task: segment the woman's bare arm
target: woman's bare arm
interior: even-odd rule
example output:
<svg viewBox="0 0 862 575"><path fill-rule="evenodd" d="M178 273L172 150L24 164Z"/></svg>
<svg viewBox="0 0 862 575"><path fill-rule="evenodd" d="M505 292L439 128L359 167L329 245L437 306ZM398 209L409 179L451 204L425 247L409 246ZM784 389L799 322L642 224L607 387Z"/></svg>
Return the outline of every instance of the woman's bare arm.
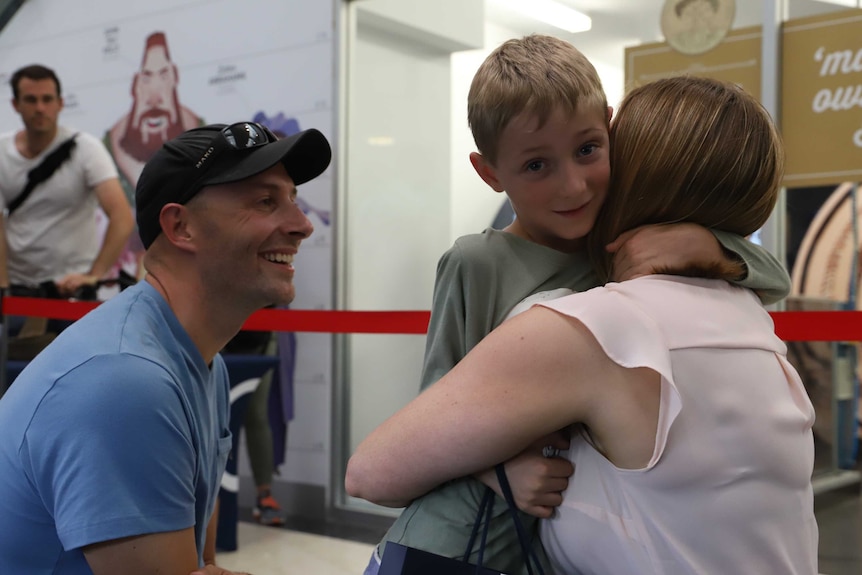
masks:
<svg viewBox="0 0 862 575"><path fill-rule="evenodd" d="M505 323L485 338L447 375L371 433L359 446L349 461L345 483L348 493L384 505L401 506L448 480L472 474L515 456L537 439L575 422L590 422L599 405L610 396L614 382L624 383L627 371L611 361L588 329L578 321L545 308L537 307Z"/></svg>

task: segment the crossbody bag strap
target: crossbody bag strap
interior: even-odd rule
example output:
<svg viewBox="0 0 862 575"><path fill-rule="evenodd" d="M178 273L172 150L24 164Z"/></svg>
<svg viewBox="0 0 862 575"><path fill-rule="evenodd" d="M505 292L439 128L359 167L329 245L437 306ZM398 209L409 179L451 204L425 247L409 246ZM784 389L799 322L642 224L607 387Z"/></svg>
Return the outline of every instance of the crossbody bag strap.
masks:
<svg viewBox="0 0 862 575"><path fill-rule="evenodd" d="M477 567L481 567L483 563L485 546L494 504L495 494L491 488L486 487L484 496L478 510L463 558L464 562L468 564L481 526L481 538L478 558Z"/></svg>
<svg viewBox="0 0 862 575"><path fill-rule="evenodd" d="M495 468L496 475L515 526L518 538L523 554L525 565L529 575L533 575L533 570L531 567L531 563L535 564L538 575L544 575L543 569L532 544L531 540L526 531L520 519L514 499L503 464L498 464Z"/></svg>
<svg viewBox="0 0 862 575"><path fill-rule="evenodd" d="M12 215L31 194L37 185L49 179L54 173L71 155L72 151L76 145L76 133L62 143L45 157L40 163L29 171L27 183L22 191L8 206L8 215Z"/></svg>

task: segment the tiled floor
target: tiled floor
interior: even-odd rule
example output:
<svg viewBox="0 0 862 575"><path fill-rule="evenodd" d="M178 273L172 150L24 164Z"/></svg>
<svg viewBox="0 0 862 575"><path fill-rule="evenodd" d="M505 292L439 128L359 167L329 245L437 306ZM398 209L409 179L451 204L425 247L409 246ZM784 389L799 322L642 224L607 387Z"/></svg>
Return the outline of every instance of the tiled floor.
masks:
<svg viewBox="0 0 862 575"><path fill-rule="evenodd" d="M815 499L815 510L820 531L819 566L820 572L829 575L862 575L862 500L858 486L820 495Z"/></svg>
<svg viewBox="0 0 862 575"><path fill-rule="evenodd" d="M246 522L240 522L238 531L239 551L217 554L217 562L220 567L239 572L246 572L258 575L361 575L367 564L374 545L302 532L261 526Z"/></svg>
<svg viewBox="0 0 862 575"><path fill-rule="evenodd" d="M260 575L361 575L368 561L373 545L369 542L377 540L384 530L380 526L362 527L339 525L320 525L310 521L294 520L289 522L290 529L262 527L247 521L239 522L239 551L219 554L218 561L222 567ZM827 575L862 575L862 500L859 487L855 486L817 496L816 513L820 530L820 572Z"/></svg>

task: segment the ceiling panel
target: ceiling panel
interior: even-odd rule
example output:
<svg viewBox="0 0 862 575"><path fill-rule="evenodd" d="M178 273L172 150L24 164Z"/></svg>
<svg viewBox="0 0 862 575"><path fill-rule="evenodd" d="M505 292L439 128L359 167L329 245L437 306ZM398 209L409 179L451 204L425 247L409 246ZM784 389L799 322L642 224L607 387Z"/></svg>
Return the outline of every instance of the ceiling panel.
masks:
<svg viewBox="0 0 862 575"><path fill-rule="evenodd" d="M575 43L622 44L626 45L663 40L659 22L664 0L557 0L591 15L593 22L593 30L577 34L570 34L548 25L544 25L523 17L518 17L496 7L493 0L486 0L486 14L489 21L519 34L542 33L557 35ZM760 24L763 20L765 3L754 0L736 0L735 18L733 28L741 28ZM838 5L816 0L788 0L788 15L790 19L828 12L848 9Z"/></svg>

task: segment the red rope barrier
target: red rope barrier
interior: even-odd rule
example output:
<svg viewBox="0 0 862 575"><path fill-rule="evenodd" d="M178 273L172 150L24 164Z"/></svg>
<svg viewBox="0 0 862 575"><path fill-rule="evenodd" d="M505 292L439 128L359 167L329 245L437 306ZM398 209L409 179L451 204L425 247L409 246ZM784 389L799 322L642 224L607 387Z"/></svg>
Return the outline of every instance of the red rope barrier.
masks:
<svg viewBox="0 0 862 575"><path fill-rule="evenodd" d="M426 334L430 316L430 311L325 311L268 309L255 312L244 325L243 329L269 331L348 333L405 334Z"/></svg>
<svg viewBox="0 0 862 575"><path fill-rule="evenodd" d="M3 300L3 315L10 315L28 316L67 320L74 320L78 319L99 305L100 302L75 302L64 300L6 296Z"/></svg>
<svg viewBox="0 0 862 575"><path fill-rule="evenodd" d="M330 311L266 309L254 313L242 327L247 330L334 333L420 334L426 334L430 315L429 311ZM76 320L98 306L100 302L76 302L64 300L18 297L6 296L3 300L3 313L7 315L29 316L68 320Z"/></svg>
<svg viewBox="0 0 862 575"><path fill-rule="evenodd" d="M775 332L783 341L840 341L847 342L862 341L862 311L795 311L791 312L772 312L771 315L775 324Z"/></svg>
<svg viewBox="0 0 862 575"><path fill-rule="evenodd" d="M266 309L254 313L242 328L248 330L333 333L400 334L426 334L430 315L429 311L327 311ZM862 311L808 311L804 312L772 312L776 334L785 341L862 341ZM100 302L73 302L61 300L15 297L5 297L2 302L3 313L10 315L34 316L68 320L76 320L96 307Z"/></svg>

